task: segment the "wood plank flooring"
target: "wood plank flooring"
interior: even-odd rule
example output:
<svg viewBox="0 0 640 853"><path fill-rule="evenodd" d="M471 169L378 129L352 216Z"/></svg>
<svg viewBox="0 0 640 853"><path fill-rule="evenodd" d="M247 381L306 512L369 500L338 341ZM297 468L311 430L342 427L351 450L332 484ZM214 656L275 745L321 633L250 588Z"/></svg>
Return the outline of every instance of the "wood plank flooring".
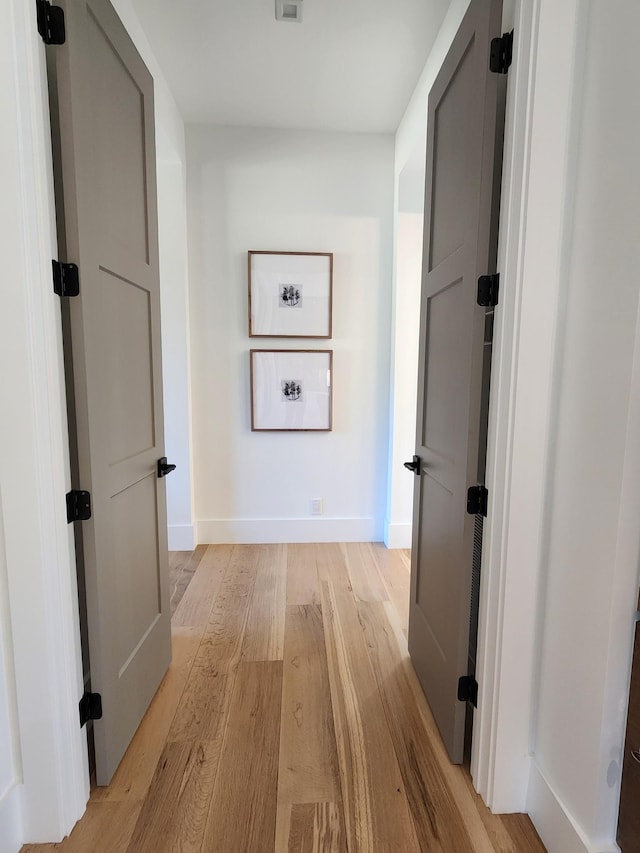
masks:
<svg viewBox="0 0 640 853"><path fill-rule="evenodd" d="M206 550L206 546L198 546L193 552L181 551L169 552L169 588L171 614L172 618L185 592L187 587L194 575L200 561Z"/></svg>
<svg viewBox="0 0 640 853"><path fill-rule="evenodd" d="M467 770L450 764L406 651L410 559L406 551L387 551L382 544L210 546L172 555L173 662L109 787L93 789L87 813L61 844L24 846L21 853L147 853L375 853L425 851L437 853L545 853L527 815L493 816L475 793Z"/></svg>

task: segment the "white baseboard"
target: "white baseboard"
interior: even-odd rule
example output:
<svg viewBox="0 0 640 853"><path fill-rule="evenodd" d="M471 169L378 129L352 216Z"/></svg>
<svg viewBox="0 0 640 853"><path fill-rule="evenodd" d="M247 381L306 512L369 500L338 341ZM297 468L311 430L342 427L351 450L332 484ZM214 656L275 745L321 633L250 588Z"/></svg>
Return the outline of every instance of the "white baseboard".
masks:
<svg viewBox="0 0 640 853"><path fill-rule="evenodd" d="M339 542L357 542L380 541L381 535L380 526L374 518L322 518L269 519L201 519L196 522L196 535L198 544L249 544L272 543Z"/></svg>
<svg viewBox="0 0 640 853"><path fill-rule="evenodd" d="M193 551L197 544L194 525L168 525L168 551Z"/></svg>
<svg viewBox="0 0 640 853"><path fill-rule="evenodd" d="M615 841L599 842L590 841L574 819L567 808L535 762L532 761L527 804L527 810L534 825L549 853L620 853L620 849Z"/></svg>
<svg viewBox="0 0 640 853"><path fill-rule="evenodd" d="M412 544L412 524L408 523L402 524L385 522L384 542L388 549L410 549Z"/></svg>
<svg viewBox="0 0 640 853"><path fill-rule="evenodd" d="M20 816L19 791L17 787L13 787L4 796L0 798L0 850L7 853L18 853L22 845L22 836Z"/></svg>

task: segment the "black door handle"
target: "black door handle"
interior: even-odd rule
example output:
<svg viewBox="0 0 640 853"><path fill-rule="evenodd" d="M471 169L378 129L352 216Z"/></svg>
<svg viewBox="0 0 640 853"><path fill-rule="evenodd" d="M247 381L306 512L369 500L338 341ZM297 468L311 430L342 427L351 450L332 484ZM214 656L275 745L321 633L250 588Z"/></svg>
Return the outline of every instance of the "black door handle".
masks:
<svg viewBox="0 0 640 853"><path fill-rule="evenodd" d="M421 472L421 462L420 457L414 454L412 462L405 462L404 465L405 468L411 471L417 476L419 476Z"/></svg>
<svg viewBox="0 0 640 853"><path fill-rule="evenodd" d="M163 457L158 460L157 465L157 478L163 478L169 473L176 469L176 464L169 464L167 461L167 457Z"/></svg>

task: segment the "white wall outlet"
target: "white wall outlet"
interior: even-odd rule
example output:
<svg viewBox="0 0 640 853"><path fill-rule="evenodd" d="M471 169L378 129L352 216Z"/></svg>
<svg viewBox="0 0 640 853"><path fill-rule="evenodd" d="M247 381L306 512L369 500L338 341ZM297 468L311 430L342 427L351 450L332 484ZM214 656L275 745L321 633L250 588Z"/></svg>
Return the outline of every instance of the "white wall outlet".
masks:
<svg viewBox="0 0 640 853"><path fill-rule="evenodd" d="M317 516L323 514L323 501L320 497L319 499L312 499L310 502L311 514Z"/></svg>

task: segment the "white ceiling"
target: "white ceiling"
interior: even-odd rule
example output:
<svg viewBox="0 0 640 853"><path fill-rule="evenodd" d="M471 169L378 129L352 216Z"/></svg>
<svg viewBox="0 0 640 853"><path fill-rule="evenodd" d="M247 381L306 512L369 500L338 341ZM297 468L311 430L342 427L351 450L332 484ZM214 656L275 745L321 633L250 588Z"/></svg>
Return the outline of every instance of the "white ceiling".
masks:
<svg viewBox="0 0 640 853"><path fill-rule="evenodd" d="M275 21L275 0L133 0L134 7L186 121L218 124L370 132L395 132L423 67L450 0L303 0L304 13L302 23Z"/></svg>

